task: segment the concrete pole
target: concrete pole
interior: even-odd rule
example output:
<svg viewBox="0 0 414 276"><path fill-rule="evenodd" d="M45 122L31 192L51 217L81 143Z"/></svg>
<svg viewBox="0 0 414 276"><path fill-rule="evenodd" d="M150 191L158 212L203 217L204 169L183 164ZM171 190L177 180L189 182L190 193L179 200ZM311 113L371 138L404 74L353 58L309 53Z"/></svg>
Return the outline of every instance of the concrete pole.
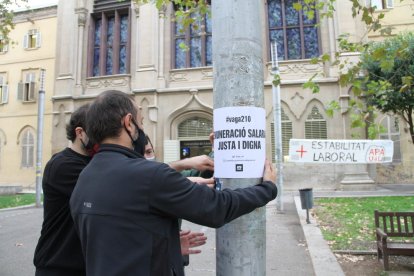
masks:
<svg viewBox="0 0 414 276"><path fill-rule="evenodd" d="M258 0L226 1L214 0L212 4L213 52L214 94L214 108L238 106L245 106L264 107L262 44L262 20L261 15L262 1ZM241 217L216 230L216 275L225 276L260 276L266 274L266 225L265 208L260 208L247 215ZM260 183L261 178L242 179L220 179L222 183L222 188L236 189L250 186Z"/></svg>
<svg viewBox="0 0 414 276"><path fill-rule="evenodd" d="M37 136L36 159L36 207L41 207L41 200L42 178L42 159L43 139L43 135L44 113L44 106L45 90L44 86L45 78L45 70L41 68L39 80L40 84L38 100L38 111L37 132Z"/></svg>

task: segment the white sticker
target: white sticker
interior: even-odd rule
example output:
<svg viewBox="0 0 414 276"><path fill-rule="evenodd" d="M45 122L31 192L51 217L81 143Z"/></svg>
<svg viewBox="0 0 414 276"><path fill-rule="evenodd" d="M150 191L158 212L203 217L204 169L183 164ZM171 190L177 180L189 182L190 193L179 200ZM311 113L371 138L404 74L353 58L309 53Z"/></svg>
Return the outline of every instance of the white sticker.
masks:
<svg viewBox="0 0 414 276"><path fill-rule="evenodd" d="M214 110L214 132L215 136L214 143L214 157L215 169L214 176L221 178L259 178L263 176L263 172L265 159L265 152L266 148L265 141L265 132L266 128L265 109L256 107L225 107Z"/></svg>

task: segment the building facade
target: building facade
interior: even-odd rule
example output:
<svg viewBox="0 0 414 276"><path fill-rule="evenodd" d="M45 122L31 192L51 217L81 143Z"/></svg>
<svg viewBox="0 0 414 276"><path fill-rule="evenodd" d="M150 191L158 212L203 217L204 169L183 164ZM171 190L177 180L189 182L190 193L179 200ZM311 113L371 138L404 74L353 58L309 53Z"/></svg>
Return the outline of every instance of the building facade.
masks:
<svg viewBox="0 0 414 276"><path fill-rule="evenodd" d="M36 178L37 123L38 115L38 95L40 87L40 70L45 69L44 89L45 93L44 118L44 136L42 153L43 157L42 165L51 157L52 147L51 135L52 131L53 108L52 101L54 83L56 34L57 20L57 5L51 6L16 12L14 19L15 27L9 34L11 40L8 44L4 38L0 36L0 165L0 186L11 185L34 187Z"/></svg>
<svg viewBox="0 0 414 276"><path fill-rule="evenodd" d="M202 18L185 30L174 18L174 8L172 4L158 11L152 4L138 5L128 1L60 1L58 11L58 25L67 30L58 34L56 68L56 81L53 107L56 123L53 128L53 152L60 150L66 143L64 136L64 123L72 110L83 103L91 100L104 90L117 89L133 95L143 112L145 130L152 139L158 159L166 162L181 158L186 154L195 155L209 151L208 136L212 129L213 109L213 67L211 42L214 37L210 17ZM356 134L365 139L363 130L350 130L349 115L346 109L351 96L348 88L341 87L338 82L338 68L327 63L312 64L310 59L323 53L331 53L332 57L339 48L337 40L340 34L349 33L352 41L379 39L373 35L367 36L367 30L360 20L351 17L351 1L337 1L333 18L319 18L317 12L313 19L293 9L293 0L262 0L261 4L262 14L265 106L268 134L273 128L272 83L270 46L272 41L278 41L277 51L282 82L281 88L283 156L287 154L289 138L350 139ZM329 188L336 188L347 173L369 182L375 182L376 170L365 166L303 166L307 170L300 169L297 165L285 163L284 167L290 187L295 187L295 183L305 183L311 173L314 183L323 183ZM386 22L392 24L401 11L413 6L413 1L367 1L367 5L377 5L380 11L390 15ZM327 116L325 105L332 100L338 100L342 109L331 118ZM301 86L313 75L320 86L320 92L315 94ZM403 150L413 146L404 138L405 133L392 137L396 142L396 149ZM397 30L413 29L412 15L405 13L406 21L399 20ZM273 135L267 135L267 156L274 156ZM358 60L358 53L347 53L342 58ZM404 160L412 167L414 157L407 153ZM298 169L309 173L295 178ZM383 121L389 123L396 119L388 117Z"/></svg>
<svg viewBox="0 0 414 276"><path fill-rule="evenodd" d="M209 152L208 134L212 131L213 93L212 40L214 36L210 17L202 18L186 29L173 19L174 8L172 4L158 11L153 4L137 5L130 1L107 0L103 1L61 1L58 6L58 29L56 49L56 70L53 103L52 152L57 152L67 145L64 129L71 112L81 105L92 100L104 90L115 89L133 95L143 112L145 131L153 142L158 159L167 162L181 158L186 154L194 155ZM271 58L270 47L272 41L276 41L281 80L283 154L288 155L288 142L290 138L351 139L356 131L364 139L364 130L350 130L349 115L346 109L351 96L349 88L341 87L338 82L338 68L327 63L312 64L310 59L324 53L334 54L339 49L337 38L344 33L351 34L350 39L356 41L363 39L380 39L373 35L367 36L366 28L360 20L351 17L352 1L337 1L333 18L320 18L316 12L313 19L295 10L291 0L261 0L262 10L262 34L264 70L264 90L267 126L268 133L272 133L273 123ZM372 182L376 176L376 169L365 166L307 166L284 163L290 187L294 188L311 174L313 183L330 188L337 188L346 174L358 175ZM380 10L392 14L407 9L406 5L413 7L413 1L367 1L367 5L381 5ZM413 146L405 137L407 135L396 130L392 133L401 151ZM327 116L325 106L331 100L338 100L342 108L332 118ZM301 86L312 76L320 86L320 92L315 94ZM398 29L413 29L412 14L406 14L407 18L404 24L398 23ZM269 157L273 155L273 135L267 135L267 152ZM358 53L346 53L341 57L358 60ZM394 16L390 16L387 24L395 24ZM407 152L407 161L413 163L413 157ZM396 119L382 119L388 123ZM307 175L301 175L297 170L304 171Z"/></svg>

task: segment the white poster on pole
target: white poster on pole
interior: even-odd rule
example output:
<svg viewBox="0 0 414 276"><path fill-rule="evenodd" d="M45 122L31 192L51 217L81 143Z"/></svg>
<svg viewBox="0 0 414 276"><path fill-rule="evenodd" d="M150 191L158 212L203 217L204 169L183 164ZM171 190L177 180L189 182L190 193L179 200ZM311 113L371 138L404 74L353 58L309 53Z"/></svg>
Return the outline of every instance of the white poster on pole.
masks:
<svg viewBox="0 0 414 276"><path fill-rule="evenodd" d="M259 178L263 176L265 157L265 132L266 126L265 109L256 107L225 107L214 110L214 132L215 136L214 143L214 161L215 165L214 176L221 178Z"/></svg>
<svg viewBox="0 0 414 276"><path fill-rule="evenodd" d="M331 163L354 164L360 164L381 163L392 162L393 152L393 141L389 140L326 140L304 139L291 139L289 143L289 161L292 162L317 163Z"/></svg>

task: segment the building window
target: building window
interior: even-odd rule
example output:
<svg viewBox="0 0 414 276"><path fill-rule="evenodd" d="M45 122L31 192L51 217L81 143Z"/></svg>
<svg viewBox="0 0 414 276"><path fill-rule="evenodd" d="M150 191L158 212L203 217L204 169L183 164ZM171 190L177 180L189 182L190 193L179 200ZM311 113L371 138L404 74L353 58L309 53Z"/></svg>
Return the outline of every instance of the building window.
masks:
<svg viewBox="0 0 414 276"><path fill-rule="evenodd" d="M319 110L315 105L312 109L305 122L305 139L327 139L327 125L326 121L319 111Z"/></svg>
<svg viewBox="0 0 414 276"><path fill-rule="evenodd" d="M286 114L283 108L281 108L281 119L282 149L282 156L286 156L289 155L289 142L293 137L293 131L292 122ZM275 148L274 124L272 121L271 126L271 136L272 142L271 140L272 148L272 161L275 162L275 157L276 153ZM283 162L284 158L282 158Z"/></svg>
<svg viewBox="0 0 414 276"><path fill-rule="evenodd" d="M23 102L35 102L36 98L36 88L37 84L36 79L36 74L34 73L30 72L24 74L24 81L19 83L18 86L18 91L17 95L18 99L19 100Z"/></svg>
<svg viewBox="0 0 414 276"><path fill-rule="evenodd" d="M197 156L198 155L208 155L211 151L212 146L209 140L209 136L212 131L213 127L212 121L204 118L194 117L184 121L178 125L178 138L180 141L180 159Z"/></svg>
<svg viewBox="0 0 414 276"><path fill-rule="evenodd" d="M6 40L4 39L3 35L0 35L0 54L2 53L6 53L8 50L8 44Z"/></svg>
<svg viewBox="0 0 414 276"><path fill-rule="evenodd" d="M22 154L21 163L21 167L24 168L30 168L34 167L34 136L31 130L27 129L22 132L21 141Z"/></svg>
<svg viewBox="0 0 414 276"><path fill-rule="evenodd" d="M90 43L91 41L90 54L91 59L89 62L89 76L101 76L119 74L129 74L130 54L130 30L129 9L123 9L99 12L92 15L91 34Z"/></svg>
<svg viewBox="0 0 414 276"><path fill-rule="evenodd" d="M400 163L402 161L402 157L400 141L401 141L399 125L399 121L398 117L387 116L381 120L381 124L383 125L386 130L386 132L382 133L379 135L380 139L384 139L391 140L394 142L393 158L392 162L396 163Z"/></svg>
<svg viewBox="0 0 414 276"><path fill-rule="evenodd" d="M367 6L372 7L376 7L376 10L386 9L388 8L392 8L393 6L393 0L367 0Z"/></svg>
<svg viewBox="0 0 414 276"><path fill-rule="evenodd" d="M6 77L4 75L0 75L0 104L4 104L8 102L9 93L8 92L8 86L6 81Z"/></svg>
<svg viewBox="0 0 414 276"><path fill-rule="evenodd" d="M277 52L279 60L308 59L319 56L320 55L319 36L319 32L317 26L318 23L316 10L314 10L315 17L311 19L304 12L295 10L293 4L298 0L268 0L268 21L270 46L273 42L277 42Z"/></svg>
<svg viewBox="0 0 414 276"><path fill-rule="evenodd" d="M29 30L27 34L25 34L23 43L24 49L32 49L39 48L41 45L41 34L38 30L34 29L30 30Z"/></svg>
<svg viewBox="0 0 414 276"><path fill-rule="evenodd" d="M202 18L197 15L193 15L195 22L191 24L188 28L184 29L183 25L178 22L175 22L173 27L174 33L174 38L173 39L174 43L173 52L174 60L173 68L179 69L180 68L192 68L197 67L212 66L212 28L210 15L206 14Z"/></svg>
<svg viewBox="0 0 414 276"><path fill-rule="evenodd" d="M196 117L187 120L179 124L178 129L178 138L181 139L196 138L194 137L201 138L208 138L213 129L213 125L212 121L207 119Z"/></svg>

